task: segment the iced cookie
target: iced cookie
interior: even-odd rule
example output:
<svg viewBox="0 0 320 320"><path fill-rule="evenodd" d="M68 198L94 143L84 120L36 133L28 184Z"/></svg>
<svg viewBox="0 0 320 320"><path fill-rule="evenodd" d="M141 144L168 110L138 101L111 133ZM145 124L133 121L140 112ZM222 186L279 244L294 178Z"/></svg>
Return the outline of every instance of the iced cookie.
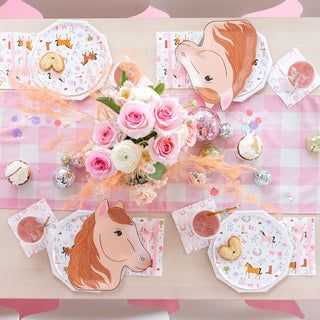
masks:
<svg viewBox="0 0 320 320"><path fill-rule="evenodd" d="M58 73L62 72L64 69L64 60L62 56L59 53L55 52L47 52L40 60L40 68L45 71L52 69Z"/></svg>
<svg viewBox="0 0 320 320"><path fill-rule="evenodd" d="M251 161L256 159L261 155L262 151L262 142L259 136L258 136L254 134L249 134L245 136L239 141L237 148L238 152L239 155L242 159Z"/></svg>
<svg viewBox="0 0 320 320"><path fill-rule="evenodd" d="M26 183L30 178L31 174L31 170L29 164L23 161L19 160L14 160L7 165L5 172L5 176L6 178L12 185L16 186L20 186Z"/></svg>
<svg viewBox="0 0 320 320"><path fill-rule="evenodd" d="M222 245L218 250L218 254L225 260L231 261L235 260L241 256L242 252L242 245L241 241L238 237L234 236L231 236L228 241L228 245Z"/></svg>

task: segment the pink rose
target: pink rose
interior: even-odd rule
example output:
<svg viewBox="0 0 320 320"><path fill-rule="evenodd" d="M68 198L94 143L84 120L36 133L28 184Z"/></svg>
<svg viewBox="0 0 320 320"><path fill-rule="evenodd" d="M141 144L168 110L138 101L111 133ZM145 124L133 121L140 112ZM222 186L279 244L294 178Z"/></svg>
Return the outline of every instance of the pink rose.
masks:
<svg viewBox="0 0 320 320"><path fill-rule="evenodd" d="M194 146L196 142L197 132L197 121L193 119L187 119L187 121L185 122L187 126L189 135L188 136L187 141L186 139L186 144L190 147Z"/></svg>
<svg viewBox="0 0 320 320"><path fill-rule="evenodd" d="M108 177L113 176L116 172L116 170L113 165L111 159L110 153L106 150L99 148L95 149L89 153L85 160L85 167L87 172L93 177L97 179L102 180Z"/></svg>
<svg viewBox="0 0 320 320"><path fill-rule="evenodd" d="M154 112L155 118L155 130L158 134L165 135L169 135L174 131L179 129L183 123L187 115L186 111L181 105L176 103L169 99L164 98L155 102Z"/></svg>
<svg viewBox="0 0 320 320"><path fill-rule="evenodd" d="M166 165L170 165L174 164L177 160L180 150L179 137L175 134L169 136L160 136L155 139L151 138L149 141L148 149L151 157L154 162L160 162Z"/></svg>
<svg viewBox="0 0 320 320"><path fill-rule="evenodd" d="M119 116L117 120L118 125L121 131L122 131L130 137L135 139L142 138L148 135L152 131L154 123L153 107L143 102L134 100L125 103L121 108Z"/></svg>
<svg viewBox="0 0 320 320"><path fill-rule="evenodd" d="M93 135L92 137L94 142L99 145L104 145L108 147L111 147L115 141L116 136L116 132L114 128L112 127L108 121L104 122L100 122L96 124L94 129L93 131Z"/></svg>

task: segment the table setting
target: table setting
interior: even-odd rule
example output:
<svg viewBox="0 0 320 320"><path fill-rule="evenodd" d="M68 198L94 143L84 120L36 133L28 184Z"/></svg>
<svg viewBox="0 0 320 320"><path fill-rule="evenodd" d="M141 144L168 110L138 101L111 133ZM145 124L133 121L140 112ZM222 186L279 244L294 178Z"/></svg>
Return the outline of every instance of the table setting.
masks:
<svg viewBox="0 0 320 320"><path fill-rule="evenodd" d="M320 177L318 173L320 146L318 107L320 96L311 93L320 85L319 77L313 61L309 61L298 43L275 60L269 34L255 26L255 22L243 19L211 20L194 28L166 29L164 25L152 33L153 67L151 76L143 62L143 51L126 49L114 55L114 38L92 21L78 20L56 20L37 32L1 32L0 81L0 209L11 209L4 228L9 234L10 247L27 266L41 258L42 279L47 277L66 295L113 297L125 296L128 289L132 298L136 291L130 289L131 283L148 289L149 283L160 288L159 295L165 297L165 287L161 283L169 275L173 280L176 269L169 257L177 257L194 268L205 269L208 288L214 288L216 281L231 295L261 297L285 291L289 278L309 279L317 276L316 249L316 215L320 212L319 187ZM268 94L262 94L268 85L271 89ZM145 296L140 288L136 295Z"/></svg>

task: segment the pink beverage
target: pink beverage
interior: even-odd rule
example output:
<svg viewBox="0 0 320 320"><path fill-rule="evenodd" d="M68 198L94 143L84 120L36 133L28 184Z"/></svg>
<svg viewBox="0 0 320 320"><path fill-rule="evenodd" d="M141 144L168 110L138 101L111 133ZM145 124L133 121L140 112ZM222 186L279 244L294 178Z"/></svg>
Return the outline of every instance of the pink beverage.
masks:
<svg viewBox="0 0 320 320"><path fill-rule="evenodd" d="M306 88L310 86L314 80L315 74L314 67L313 69L312 65L305 61L298 61L289 67L288 72L288 79L292 86L296 86L298 88Z"/></svg>
<svg viewBox="0 0 320 320"><path fill-rule="evenodd" d="M192 226L194 233L198 236L202 238L208 239L213 237L214 236L219 232L221 219L219 215L218 214L210 215L209 214L213 212L211 211L205 210L198 213L193 217Z"/></svg>
<svg viewBox="0 0 320 320"><path fill-rule="evenodd" d="M33 216L29 216L22 219L19 223L17 227L17 232L21 240L27 243L33 244L39 242L42 238L44 234L44 225L39 222L36 217Z"/></svg>

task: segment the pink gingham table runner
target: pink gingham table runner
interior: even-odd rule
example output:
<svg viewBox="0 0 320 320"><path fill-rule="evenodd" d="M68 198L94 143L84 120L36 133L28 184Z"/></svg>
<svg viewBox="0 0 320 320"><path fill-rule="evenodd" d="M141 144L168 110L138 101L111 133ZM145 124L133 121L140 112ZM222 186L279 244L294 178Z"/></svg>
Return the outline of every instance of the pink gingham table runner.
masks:
<svg viewBox="0 0 320 320"><path fill-rule="evenodd" d="M246 109L252 109L255 116L262 117L262 123L256 133L262 138L264 151L262 156L257 162L253 163L255 167L267 169L272 173L273 179L269 186L262 188L258 187L254 184L251 173L244 177L243 183L248 191L257 196L258 201L272 204L287 213L320 213L320 172L319 168L320 158L312 157L305 148L305 140L309 135L319 131L320 118L319 116L320 96L309 96L291 109L287 109L277 96L257 95L242 103L233 103L226 113L220 115L223 121L231 123L235 130L235 136L225 141L218 139L214 143L219 149L228 148L226 158L232 163L240 163L235 150L238 139L243 135L241 131L241 120L245 115ZM77 179L75 185L67 190L59 190L54 187L51 178L52 171L61 165L60 160L60 155L53 151L45 152L40 150L60 135L73 136L75 140L81 134L80 130L87 127L85 123L73 121L70 127L56 126L53 119L48 119L43 115L39 115L40 120L34 124L30 118L25 116L18 107L19 96L13 92L2 92L0 98L0 208L24 208L41 198L45 198L48 202L52 209L58 210L62 208L66 197L80 190L84 176L77 171ZM205 198L205 192L182 182L169 182L167 186L160 190L158 198L151 204L144 207L137 207L130 197L128 189L114 196L111 200L124 199L130 211L172 211ZM18 188L11 186L4 178L5 165L9 162L17 159L24 160L30 163L32 170L32 177L28 183ZM222 179L215 176L210 179L214 186L220 189L220 195L215 198L217 205L221 207L228 204L229 199L224 196ZM196 95L176 95L183 102L187 102L192 98L198 99ZM79 104L79 108L85 108L90 109L91 103L89 98ZM85 208L94 208L97 202L92 199L85 203ZM14 137L13 131L18 128L22 130L23 135L19 138ZM257 207L257 205L242 203L242 208L249 207Z"/></svg>

